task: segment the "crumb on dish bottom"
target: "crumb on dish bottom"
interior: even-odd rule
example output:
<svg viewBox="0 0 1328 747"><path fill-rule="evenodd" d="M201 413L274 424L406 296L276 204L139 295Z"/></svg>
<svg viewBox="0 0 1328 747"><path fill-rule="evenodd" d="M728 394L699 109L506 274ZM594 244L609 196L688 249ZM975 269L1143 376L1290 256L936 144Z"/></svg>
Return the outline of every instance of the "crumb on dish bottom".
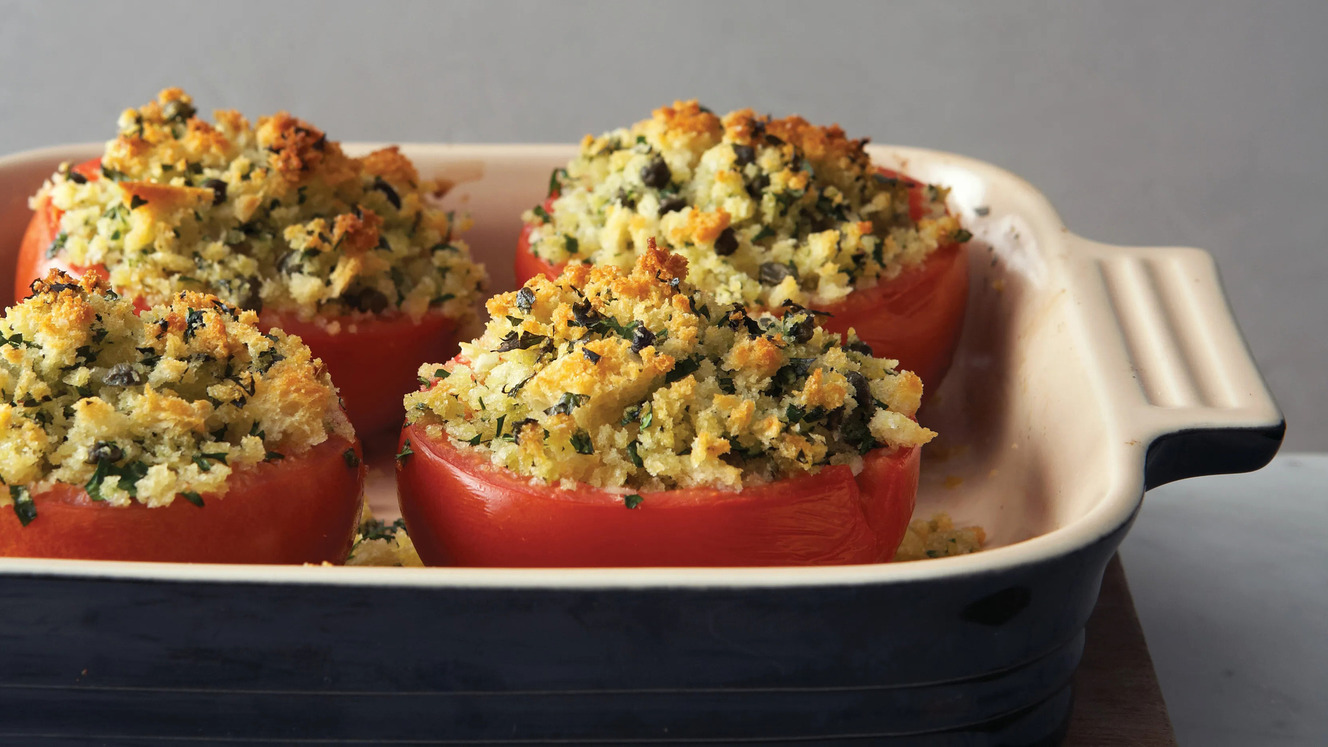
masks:
<svg viewBox="0 0 1328 747"><path fill-rule="evenodd" d="M351 550L344 564L350 566L417 567L424 566L405 528L403 520L399 519L390 525L374 518L366 502Z"/></svg>
<svg viewBox="0 0 1328 747"><path fill-rule="evenodd" d="M920 560L973 553L981 549L986 539L985 531L977 526L956 528L948 513L940 512L927 519L916 519L911 522L894 559L897 562Z"/></svg>

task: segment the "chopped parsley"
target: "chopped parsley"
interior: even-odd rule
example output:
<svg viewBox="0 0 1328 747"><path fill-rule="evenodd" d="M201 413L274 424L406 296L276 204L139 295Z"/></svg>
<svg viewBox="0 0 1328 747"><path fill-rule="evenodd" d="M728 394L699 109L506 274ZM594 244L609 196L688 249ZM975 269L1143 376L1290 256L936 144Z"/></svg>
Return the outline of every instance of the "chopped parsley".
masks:
<svg viewBox="0 0 1328 747"><path fill-rule="evenodd" d="M545 410L545 413L550 415L561 414L570 415L575 408L583 404L589 400L590 396L585 394L578 394L569 392L563 394L557 403Z"/></svg>
<svg viewBox="0 0 1328 747"><path fill-rule="evenodd" d="M590 435L583 430L579 430L571 436L570 442L576 452L580 454L587 455L594 454L594 447Z"/></svg>
<svg viewBox="0 0 1328 747"><path fill-rule="evenodd" d="M27 487L22 485L11 485L9 488L13 509L23 527L27 527L37 516L37 510Z"/></svg>
<svg viewBox="0 0 1328 747"><path fill-rule="evenodd" d="M194 462L204 472L211 470L211 465L208 460L226 465L227 455L223 453L218 454L201 452L196 454L192 458Z"/></svg>

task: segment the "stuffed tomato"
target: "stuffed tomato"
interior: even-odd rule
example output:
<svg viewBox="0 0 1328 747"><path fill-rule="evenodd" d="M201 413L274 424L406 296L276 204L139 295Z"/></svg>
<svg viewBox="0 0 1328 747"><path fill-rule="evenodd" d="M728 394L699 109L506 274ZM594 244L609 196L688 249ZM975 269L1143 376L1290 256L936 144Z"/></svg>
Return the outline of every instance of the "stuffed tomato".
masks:
<svg viewBox="0 0 1328 747"><path fill-rule="evenodd" d="M88 559L238 563L340 563L347 555L359 515L364 477L360 447L324 368L297 339L279 331L261 332L254 312L237 310L212 296L182 291L166 305L138 312L132 302L109 291L92 273L79 280L55 271L33 285L34 296L10 309L0 323L0 425L0 502L0 555Z"/></svg>
<svg viewBox="0 0 1328 747"><path fill-rule="evenodd" d="M446 363L420 368L425 388L406 397L407 420L398 457L398 493L409 534L425 563L496 566L736 566L870 563L890 560L914 510L920 447L935 435L913 420L923 390L919 378L818 326L818 313L790 305L782 316L748 313L687 284L687 260L655 248L653 240L630 272L611 266L570 265L556 281L538 275L519 290L489 299L490 322L483 335Z"/></svg>
<svg viewBox="0 0 1328 747"><path fill-rule="evenodd" d="M629 266L650 238L687 257L691 281L723 302L780 312L786 302L822 310L824 327L845 336L852 328L861 342L916 372L930 388L940 384L960 334L968 293L967 232L946 208L947 190L872 165L863 140L849 140L838 127L816 127L797 117L773 120L744 110L719 118L692 101L656 110L652 119L584 141L579 156L551 177L549 199L525 214L514 266L519 283L539 272L553 278L569 260Z"/></svg>
<svg viewBox="0 0 1328 747"><path fill-rule="evenodd" d="M257 311L263 327L284 329L300 336L328 366L357 429L366 433L400 424L400 397L414 388L418 363L454 354L459 330L473 323L475 305L485 281L484 269L472 261L452 216L427 205L424 198L431 187L396 148L387 148L353 159L318 129L284 113L260 119L254 128L236 112L219 111L212 125L197 117L189 97L172 88L144 107L122 114L119 134L97 161L61 168L32 200L34 215L24 239L16 276L16 298L26 297L28 284L54 266L77 275L94 268L108 277L110 285L142 306L164 302L181 290L206 291L239 308Z"/></svg>

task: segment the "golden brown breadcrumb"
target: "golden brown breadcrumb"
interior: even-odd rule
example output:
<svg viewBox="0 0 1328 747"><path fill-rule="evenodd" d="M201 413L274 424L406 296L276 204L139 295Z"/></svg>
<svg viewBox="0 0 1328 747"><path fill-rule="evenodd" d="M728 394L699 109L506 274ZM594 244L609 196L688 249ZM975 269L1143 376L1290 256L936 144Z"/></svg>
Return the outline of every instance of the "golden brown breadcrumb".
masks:
<svg viewBox="0 0 1328 747"><path fill-rule="evenodd" d="M34 209L48 200L62 213L53 252L76 266L106 266L112 287L150 303L162 303L181 289L207 291L234 306L320 320L400 310L416 319L433 310L463 321L471 316L486 276L457 235L461 222L425 202L434 185L421 180L412 163L393 146L353 159L319 129L285 112L259 119L256 128L235 111L217 111L212 125L197 116L191 99L179 89L166 89L153 102L121 114L118 137L106 146L97 176L89 178L64 164L32 201Z"/></svg>
<svg viewBox="0 0 1328 747"><path fill-rule="evenodd" d="M354 438L328 374L299 339L277 330L261 332L254 312L238 310L213 296L187 291L176 293L168 304L137 313L133 302L109 290L94 271L77 280L54 270L44 279L33 283L34 296L10 308L0 320L0 480L11 488L0 493L0 505L10 504L14 494L37 493L56 482L85 486L91 498L122 506L136 500L149 506L169 505L179 495L224 494L231 470L302 453L332 436Z"/></svg>

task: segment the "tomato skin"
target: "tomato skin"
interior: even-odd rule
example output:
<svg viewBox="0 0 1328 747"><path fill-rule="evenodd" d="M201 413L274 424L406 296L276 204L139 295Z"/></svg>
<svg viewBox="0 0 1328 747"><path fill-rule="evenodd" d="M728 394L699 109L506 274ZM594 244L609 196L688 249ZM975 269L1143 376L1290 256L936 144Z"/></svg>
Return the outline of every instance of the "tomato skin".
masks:
<svg viewBox="0 0 1328 747"><path fill-rule="evenodd" d="M899 359L899 368L917 373L929 391L939 385L950 365L962 328L969 288L969 275L967 253L964 245L951 243L940 247L918 266L905 270L898 276L871 287L853 291L842 302L817 307L833 315L822 319L821 326L842 336L852 327L877 356ZM531 250L529 236L533 226L525 223L518 238L515 263L516 282L522 284L539 273L555 280L567 263L554 265L534 255ZM883 175L904 180L909 187L910 210L916 220L923 210L923 184L888 169L878 169ZM546 212L552 212L553 196L543 204Z"/></svg>
<svg viewBox="0 0 1328 747"><path fill-rule="evenodd" d="M224 496L203 495L204 506L200 508L179 495L168 507L150 508L138 503L122 508L92 501L82 486L61 484L32 497L38 516L25 528L11 508L0 509L0 555L9 556L98 560L286 564L343 562L349 552L359 516L365 470L359 443L335 436L302 454L236 471L228 479L228 489ZM350 466L343 453L352 448L357 456L356 466Z"/></svg>
<svg viewBox="0 0 1328 747"><path fill-rule="evenodd" d="M398 462L398 497L410 536L426 565L534 567L751 566L875 563L891 560L914 508L920 450L907 448L891 454L882 449L866 455L864 471L855 478L847 465L829 466L817 473L733 492L713 489L687 489L643 494L637 509L626 509L623 494L583 485L572 491L532 482L489 463L486 457L429 438L422 427L408 426L402 431L402 446L408 438L414 453Z"/></svg>
<svg viewBox="0 0 1328 747"><path fill-rule="evenodd" d="M104 277L108 275L103 264L90 267L72 265L60 254L50 257L46 256L46 252L58 235L61 212L50 203L49 197L42 196L26 229L19 249L14 290L14 302L19 302L31 295L31 284L34 280L45 277L50 269L57 269L79 278L91 269L98 270ZM136 299L136 306L141 306Z"/></svg>
<svg viewBox="0 0 1328 747"><path fill-rule="evenodd" d="M530 243L530 234L537 224L523 223L517 241L517 248L514 263L514 272L517 285L521 286L532 277L542 274L552 280L556 280L566 266L567 262L553 264L536 256L531 250ZM542 206L547 213L552 214L553 204L559 195L553 194L546 199Z"/></svg>
<svg viewBox="0 0 1328 747"><path fill-rule="evenodd" d="M854 291L842 302L819 307L833 315L820 320L822 326L843 336L851 327L876 355L899 360L899 368L915 372L930 391L939 385L949 367L960 336L967 303L969 280L967 252L961 244L948 244L937 249L923 263L873 287Z"/></svg>
<svg viewBox="0 0 1328 747"><path fill-rule="evenodd" d="M402 398L419 387L417 372L423 362L450 359L458 349L455 320L437 313L426 314L417 324L404 315L374 317L357 320L341 319L342 329L335 335L313 322L302 322L297 318L266 312L260 313L260 328L277 328L298 336L324 364L340 393L348 415L357 432L365 436L400 427L404 414ZM348 323L356 325L353 333L345 328Z"/></svg>
<svg viewBox="0 0 1328 747"><path fill-rule="evenodd" d="M417 369L422 362L450 359L457 349L457 321L436 312L427 313L418 323L399 313L361 319L340 318L341 331L335 335L313 322L303 322L292 316L263 311L260 315L261 329L279 328L299 336L318 358L322 359L340 392L350 419L359 434L365 435L399 427L403 419L402 398L418 386ZM45 253L58 234L61 212L44 198L36 209L23 237L15 279L15 301L28 297L32 280L44 277L54 267L78 277L93 269L109 276L103 264L90 267L70 265L61 254L48 258ZM99 159L74 168L92 179L97 178ZM150 306L140 298L135 299L135 307L141 312ZM347 329L353 323L355 332Z"/></svg>

